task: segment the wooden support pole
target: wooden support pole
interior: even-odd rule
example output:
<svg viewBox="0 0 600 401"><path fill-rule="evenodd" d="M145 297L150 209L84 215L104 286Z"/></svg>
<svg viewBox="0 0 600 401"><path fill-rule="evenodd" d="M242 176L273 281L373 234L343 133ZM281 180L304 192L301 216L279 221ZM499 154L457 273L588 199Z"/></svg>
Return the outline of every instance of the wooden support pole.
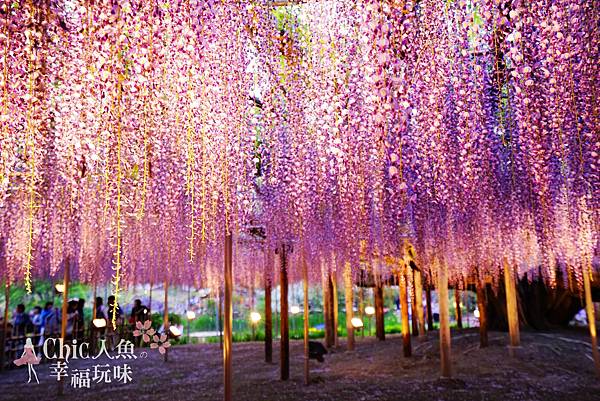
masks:
<svg viewBox="0 0 600 401"><path fill-rule="evenodd" d="M217 315L218 313L217 320L217 327L219 335L219 340L220 348L222 351L223 347L223 295L222 290L223 289L219 288L217 296Z"/></svg>
<svg viewBox="0 0 600 401"><path fill-rule="evenodd" d="M93 352L95 352L96 346L96 335L98 331L94 325L94 320L96 319L97 313L97 285L98 284L94 283L93 292L93 300L92 319L89 325L89 334L91 341L91 347Z"/></svg>
<svg viewBox="0 0 600 401"><path fill-rule="evenodd" d="M339 348L338 324L339 320L338 321L339 313L339 303L337 285L337 272L333 272L335 273L331 276L332 284L332 298L333 306L332 310L333 316L333 330L334 346Z"/></svg>
<svg viewBox="0 0 600 401"><path fill-rule="evenodd" d="M186 312L190 310L191 306L191 300L190 302L191 292L191 287L192 286L188 285L187 297ZM191 344L190 339L190 331L191 319L187 318L187 344ZM254 334L253 336L253 342L254 340Z"/></svg>
<svg viewBox="0 0 600 401"><path fill-rule="evenodd" d="M410 297L410 313L411 329L411 333L414 337L418 335L418 325L417 316L415 308L415 302L416 304L415 298L414 285L414 274L409 270L407 273L406 279L409 297ZM412 284L412 292L410 290L409 284ZM413 279L412 283L409 281L411 276Z"/></svg>
<svg viewBox="0 0 600 401"><path fill-rule="evenodd" d="M164 284L164 297L163 320L163 325L164 333L168 339L169 333L169 327L168 304L168 280L165 279ZM167 264L170 269L172 265L171 248L171 243L170 239L167 239ZM164 354L164 362L168 362L168 355L169 351L167 347Z"/></svg>
<svg viewBox="0 0 600 401"><path fill-rule="evenodd" d="M423 290L421 274L420 270L417 269L413 271L414 275L414 302L417 320L418 331L418 335L421 340L425 337L425 325L423 305Z"/></svg>
<svg viewBox="0 0 600 401"><path fill-rule="evenodd" d="M152 300L153 283L151 282L150 281L149 295L148 310L148 314L151 321Z"/></svg>
<svg viewBox="0 0 600 401"><path fill-rule="evenodd" d="M479 319L480 348L484 348L488 346L488 341L487 318L487 305L485 291L485 284L478 281L476 285L477 301L479 316L478 321Z"/></svg>
<svg viewBox="0 0 600 401"><path fill-rule="evenodd" d="M232 401L232 325L233 321L232 298L233 289L232 272L232 234L227 232L225 236L224 253L224 321L223 340L224 392L224 401Z"/></svg>
<svg viewBox="0 0 600 401"><path fill-rule="evenodd" d="M438 271L438 283L437 288L439 301L440 323L440 328L439 332L440 344L441 376L445 378L450 378L452 375L451 362L451 338L449 316L448 282L447 265L443 262L442 262Z"/></svg>
<svg viewBox="0 0 600 401"><path fill-rule="evenodd" d="M598 349L598 345L597 336L594 304L592 299L590 277L592 273L592 269L590 265L589 269L584 268L583 274L585 303L592 350L592 354L597 375L600 377L600 353Z"/></svg>
<svg viewBox="0 0 600 401"><path fill-rule="evenodd" d="M410 305L409 303L410 310L411 332L413 336L418 336L418 326L417 317L416 313L415 306L416 301L414 287L414 272L410 265L410 261L406 260L405 280L407 288L407 293L410 300Z"/></svg>
<svg viewBox="0 0 600 401"><path fill-rule="evenodd" d="M272 301L271 297L272 289L271 278L270 273L267 273L265 279L265 362L272 363L273 344L272 329Z"/></svg>
<svg viewBox="0 0 600 401"><path fill-rule="evenodd" d="M381 283L377 283L374 289L375 301L375 307L376 329L376 337L381 341L385 341L385 334L383 297L383 286Z"/></svg>
<svg viewBox="0 0 600 401"><path fill-rule="evenodd" d="M7 276L6 278L5 289L5 297L4 316L2 332L0 336L0 371L3 371L5 367L6 341L7 334L8 328L9 310L10 292L10 283Z"/></svg>
<svg viewBox="0 0 600 401"><path fill-rule="evenodd" d="M407 277L408 269L405 263L401 263L400 270L398 273L399 293L401 312L401 325L403 344L403 353L404 357L410 357L412 353L411 344L411 336L409 324L409 319L407 285Z"/></svg>
<svg viewBox="0 0 600 401"><path fill-rule="evenodd" d="M434 329L433 322L432 302L431 293L431 287L429 284L426 289L427 317L427 329L430 331Z"/></svg>
<svg viewBox="0 0 600 401"><path fill-rule="evenodd" d="M458 283L455 287L454 292L455 305L457 328L461 329L463 328L462 319L462 314L460 298L460 291L458 288Z"/></svg>
<svg viewBox="0 0 600 401"><path fill-rule="evenodd" d="M364 318L364 287L361 286L359 289L359 302L358 307L361 321L363 322L363 327L361 330L361 336L364 337L365 330L364 323L365 319Z"/></svg>
<svg viewBox="0 0 600 401"><path fill-rule="evenodd" d="M68 294L70 279L70 261L68 257L64 263L64 271L63 286L61 320L61 337L63 344L66 343L66 333L68 317ZM64 395L64 383L59 374L58 378L58 395Z"/></svg>
<svg viewBox="0 0 600 401"><path fill-rule="evenodd" d="M507 308L510 341L509 350L509 354L511 357L515 356L516 348L520 346L520 339L519 326L515 280L512 269L509 264L507 259L505 257L503 261Z"/></svg>
<svg viewBox="0 0 600 401"><path fill-rule="evenodd" d="M353 312L353 302L354 304L351 264L348 262L346 262L344 272L345 303L346 315L347 343L347 349L350 351L354 350L355 341L354 336L354 328L352 324Z"/></svg>
<svg viewBox="0 0 600 401"><path fill-rule="evenodd" d="M165 280L164 285L164 301L163 322L163 326L164 332L168 337L169 335L169 330L170 324L169 326L168 305L168 282L169 281ZM165 350L164 357L164 361L167 362L168 360L168 353L169 349L168 348Z"/></svg>
<svg viewBox="0 0 600 401"><path fill-rule="evenodd" d="M331 279L330 281L329 272L325 275L324 273L323 284L323 303L324 309L325 331L325 339L327 348L333 347L334 343L333 328L333 324L332 301L331 303L332 296Z"/></svg>
<svg viewBox="0 0 600 401"><path fill-rule="evenodd" d="M289 318L288 295L288 279L287 262L286 247L283 243L280 249L280 293L281 303L280 334L280 354L281 380L289 380Z"/></svg>
<svg viewBox="0 0 600 401"><path fill-rule="evenodd" d="M304 345L304 381L305 385L309 385L310 380L309 365L309 304L308 281L308 269L306 261L305 256L303 258L303 285L304 305L303 309L304 319L303 331Z"/></svg>
<svg viewBox="0 0 600 401"><path fill-rule="evenodd" d="M66 259L64 269L63 289L62 300L61 328L61 337L65 342L66 338L66 332L68 317L68 294L70 279L70 263L69 259Z"/></svg>
<svg viewBox="0 0 600 401"><path fill-rule="evenodd" d="M333 282L331 278L331 273L328 273L327 279L328 309L328 319L329 323L328 328L328 333L329 339L328 341L331 347L335 346L335 329L334 306L334 299Z"/></svg>
<svg viewBox="0 0 600 401"><path fill-rule="evenodd" d="M322 305L322 313L323 317L325 334L324 338L326 347L330 347L328 339L329 326L328 305L328 299L327 290L328 284L325 278L325 273L322 265L321 276L321 283Z"/></svg>
<svg viewBox="0 0 600 401"><path fill-rule="evenodd" d="M274 326L277 328L274 332L274 339L280 338L279 328L281 323L281 308L280 301L279 297L275 297L275 307L274 311L275 315L274 314L275 321Z"/></svg>

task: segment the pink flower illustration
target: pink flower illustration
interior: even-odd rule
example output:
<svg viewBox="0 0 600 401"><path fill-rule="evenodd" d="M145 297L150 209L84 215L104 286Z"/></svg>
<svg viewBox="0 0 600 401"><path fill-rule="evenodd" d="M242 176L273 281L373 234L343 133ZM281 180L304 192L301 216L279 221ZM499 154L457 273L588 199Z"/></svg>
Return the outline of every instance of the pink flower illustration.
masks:
<svg viewBox="0 0 600 401"><path fill-rule="evenodd" d="M153 349L159 348L158 349L161 354L165 354L166 351L171 345L168 339L166 334L162 334L159 338L159 336L155 334L153 337L153 343L150 344L150 348Z"/></svg>
<svg viewBox="0 0 600 401"><path fill-rule="evenodd" d="M151 326L152 322L150 320L146 320L142 325L142 321L137 321L136 324L136 328L133 332L134 337L138 337L141 335L144 342L149 343L151 339L151 337L149 337L155 335L155 330L151 328Z"/></svg>

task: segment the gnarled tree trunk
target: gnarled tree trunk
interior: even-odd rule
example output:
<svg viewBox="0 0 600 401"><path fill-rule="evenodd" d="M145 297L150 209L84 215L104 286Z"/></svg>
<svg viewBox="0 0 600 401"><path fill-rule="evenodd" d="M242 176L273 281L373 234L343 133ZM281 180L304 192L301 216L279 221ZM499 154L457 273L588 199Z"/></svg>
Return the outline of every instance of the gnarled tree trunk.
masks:
<svg viewBox="0 0 600 401"><path fill-rule="evenodd" d="M541 281L530 281L526 279L519 279L517 285L517 294L520 326L532 328L538 330L544 330L557 327L566 327L576 314L584 307L579 294L561 286L550 288ZM503 280L496 292L490 285L486 286L487 298L487 308L488 328L492 330L508 330L508 326L506 302L506 293ZM597 289L594 299L600 299L600 294Z"/></svg>

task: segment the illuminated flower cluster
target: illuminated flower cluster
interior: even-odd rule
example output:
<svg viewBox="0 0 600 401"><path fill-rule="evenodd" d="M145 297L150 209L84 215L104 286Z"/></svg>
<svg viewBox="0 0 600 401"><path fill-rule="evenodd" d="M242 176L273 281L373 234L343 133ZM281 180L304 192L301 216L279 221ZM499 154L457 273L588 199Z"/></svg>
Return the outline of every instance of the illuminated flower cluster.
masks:
<svg viewBox="0 0 600 401"><path fill-rule="evenodd" d="M29 289L32 278L58 275L68 259L75 278L88 282L112 282L117 301L120 289L138 282L164 282L215 287L221 284L224 235L235 234L236 275L242 285L256 285L273 266L273 251L284 243L292 245L290 267L307 260L312 280L319 282L323 271L337 271L349 261L356 276L365 265L384 275L392 271L385 258L400 254L405 240L412 242L428 278L436 278L435 258L448 266L451 281L460 282L475 275L498 282L504 257L520 273L557 285L560 280L576 286L597 257L600 196L597 76L598 17L592 2L538 0L533 2L481 0L467 1L328 0L307 2L297 6L273 7L269 0L229 2L196 0L151 2L62 0L51 2L6 2L1 6L0 125L0 251L8 280L24 280Z"/></svg>

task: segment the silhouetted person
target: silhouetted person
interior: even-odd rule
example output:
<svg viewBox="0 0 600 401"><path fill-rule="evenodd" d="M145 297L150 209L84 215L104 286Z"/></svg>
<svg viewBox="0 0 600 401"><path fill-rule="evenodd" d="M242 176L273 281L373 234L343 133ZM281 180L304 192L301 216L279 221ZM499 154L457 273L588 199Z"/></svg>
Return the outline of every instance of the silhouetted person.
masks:
<svg viewBox="0 0 600 401"><path fill-rule="evenodd" d="M134 305L131 312L130 324L134 324L138 321L144 322L147 318L147 307L143 305L140 299L136 299L135 301L134 299Z"/></svg>
<svg viewBox="0 0 600 401"><path fill-rule="evenodd" d="M59 329L58 317L58 313L53 306L53 302L47 302L41 314L41 326L40 331L41 335L39 344L37 345L42 345L45 339L57 333Z"/></svg>
<svg viewBox="0 0 600 401"><path fill-rule="evenodd" d="M83 339L85 326L84 315L84 309L85 301L83 298L79 298L77 306L78 318L76 324L76 338L80 340Z"/></svg>
<svg viewBox="0 0 600 401"><path fill-rule="evenodd" d="M68 302L67 311L67 315L66 334L67 338L76 338L77 331L78 327L79 317L78 307L79 301L73 299Z"/></svg>
<svg viewBox="0 0 600 401"><path fill-rule="evenodd" d="M25 308L24 304L19 304L16 309L14 316L13 314L13 319L12 323L13 327L13 336L24 336L27 330L31 323L29 315L25 312Z"/></svg>
<svg viewBox="0 0 600 401"><path fill-rule="evenodd" d="M31 321L29 315L25 311L25 307L23 304L19 304L16 309L12 322L12 336L17 338L13 340L13 346L16 350L17 354L20 354L23 349L25 342L25 334L29 329L31 325Z"/></svg>
<svg viewBox="0 0 600 401"><path fill-rule="evenodd" d="M42 323L42 308L39 306L35 306L32 311L30 317L33 328L34 334L39 334L41 329Z"/></svg>
<svg viewBox="0 0 600 401"><path fill-rule="evenodd" d="M103 298L97 296L96 301L96 316L95 314L96 319L103 319L107 320L108 318L107 311L103 303Z"/></svg>

